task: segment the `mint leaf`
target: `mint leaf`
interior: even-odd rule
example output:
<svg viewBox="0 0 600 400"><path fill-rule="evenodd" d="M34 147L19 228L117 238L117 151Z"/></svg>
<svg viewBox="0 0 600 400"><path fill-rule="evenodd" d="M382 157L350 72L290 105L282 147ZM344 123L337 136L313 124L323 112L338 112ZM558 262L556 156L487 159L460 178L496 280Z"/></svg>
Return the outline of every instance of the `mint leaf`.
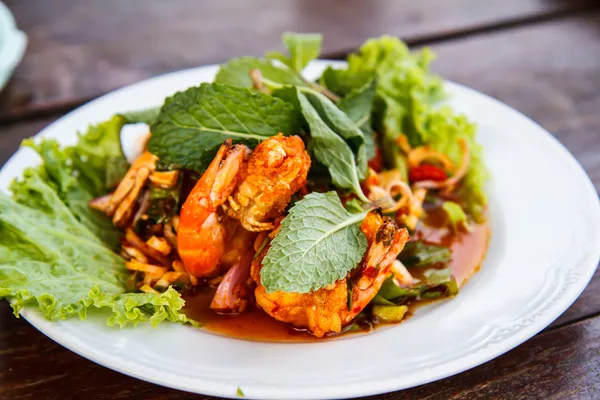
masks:
<svg viewBox="0 0 600 400"><path fill-rule="evenodd" d="M318 111L298 87L286 87L276 91L275 95L285 99L296 106L302 113L310 129L311 140L308 149L313 153L317 160L327 168L335 186L351 190L359 196L365 202L369 202L360 187L360 175L357 165L357 158L349 145L340 135L344 134L350 139L356 139L355 144L365 139L358 128L351 129L350 125L354 125L347 118L342 122L341 116L346 117L343 113L335 107L327 109L329 113L326 117L331 117L330 122L341 130L339 135L324 121ZM323 112L327 106L325 101L317 101L318 97L313 97L315 103Z"/></svg>
<svg viewBox="0 0 600 400"><path fill-rule="evenodd" d="M349 271L356 267L364 255L367 245L366 237L360 230L358 225L365 217L365 213L352 214L345 210L335 192L311 193L295 204L282 222L280 230L271 243L269 251L263 261L261 272L261 282L268 292L278 291L304 293L320 289L345 277Z"/></svg>
<svg viewBox="0 0 600 400"><path fill-rule="evenodd" d="M215 78L215 82L248 88L252 88L253 84L249 74L252 69L259 69L263 78L279 85L286 85L307 86L306 82L301 77L301 76L291 69L275 66L270 60L266 60L253 57L243 57L230 60L228 63L221 65L219 70Z"/></svg>
<svg viewBox="0 0 600 400"><path fill-rule="evenodd" d="M227 85L205 83L198 87L193 87L178 93L166 100L155 123L151 127L152 135L148 144L149 151L159 157L162 163L174 168L186 168L202 172L212 160L220 145L227 139L233 139L234 143L243 143L253 147L260 141L279 133L288 134L297 133L301 128L301 116L293 106L277 98L255 91Z"/></svg>
<svg viewBox="0 0 600 400"><path fill-rule="evenodd" d="M375 75L372 71L356 72L351 73L347 70L339 69L335 69L329 66L323 73L320 79L320 83L331 91L341 96L345 96L349 94L354 90L361 88L374 79Z"/></svg>
<svg viewBox="0 0 600 400"><path fill-rule="evenodd" d="M376 80L371 79L362 86L353 90L341 100L337 105L363 132L366 151L366 157L367 161L375 156L375 147L371 117L375 95Z"/></svg>
<svg viewBox="0 0 600 400"><path fill-rule="evenodd" d="M160 111L160 107L146 109L133 111L119 114L124 119L126 124L130 124L143 123L150 125L155 122L158 116Z"/></svg>
<svg viewBox="0 0 600 400"><path fill-rule="evenodd" d="M352 90L349 94L342 98L337 105L365 134L371 134L373 130L371 124L371 116L375 94L376 81L372 79L359 88Z"/></svg>
<svg viewBox="0 0 600 400"><path fill-rule="evenodd" d="M356 166L359 180L365 179L367 172L367 149L365 143L365 137L363 133L356 123L351 120L348 116L329 99L320 93L311 91L307 91L304 95L310 102L321 118L332 130L343 138L350 147L355 156L356 162Z"/></svg>
<svg viewBox="0 0 600 400"><path fill-rule="evenodd" d="M322 42L322 35L313 33L301 33L285 32L282 36L282 41L286 47L289 53L289 57L277 52L270 52L266 54L267 58L271 58L276 59L299 73L304 69L309 62L315 59L319 56Z"/></svg>

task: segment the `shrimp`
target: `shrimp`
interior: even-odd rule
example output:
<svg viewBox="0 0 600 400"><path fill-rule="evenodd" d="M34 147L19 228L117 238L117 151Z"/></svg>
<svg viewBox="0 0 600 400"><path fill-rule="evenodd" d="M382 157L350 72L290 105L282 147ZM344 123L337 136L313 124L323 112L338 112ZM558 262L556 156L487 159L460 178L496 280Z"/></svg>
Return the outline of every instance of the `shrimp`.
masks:
<svg viewBox="0 0 600 400"><path fill-rule="evenodd" d="M249 149L243 145L231 146L231 141L227 141L220 149L215 158L189 195L182 208L177 236L178 251L187 271L194 276L203 277L214 276L227 267L239 264L242 259L247 260L245 253L251 250L239 247L236 252L245 256L235 255L231 248L226 248L226 242L240 243L229 239L234 237L235 226L240 224L246 231L253 232L272 229L274 220L281 215L291 199L292 194L305 185L310 163L310 158L301 139L297 136L285 137L280 134L260 143L248 157ZM249 268L238 267L242 273ZM224 292L231 293L229 288Z"/></svg>
<svg viewBox="0 0 600 400"><path fill-rule="evenodd" d="M340 332L343 327L351 322L369 303L377 293L383 283L391 274L393 262L410 238L406 228L399 229L390 218L382 216L381 211L376 210L368 213L361 226L361 230L367 237L368 246L365 256L358 267L349 273L348 277L324 288L306 294L278 292L268 293L260 281L260 271L267 249L263 250L252 263L251 274L256 283L255 296L257 304L266 312L277 320L288 323L299 329L306 329L319 338L330 332Z"/></svg>
<svg viewBox="0 0 600 400"><path fill-rule="evenodd" d="M222 222L219 213L219 206L223 204L235 189L240 179L240 170L244 167L250 150L244 145L231 145L231 140L227 140L220 148L210 165L192 190L182 207L177 234L177 248L186 270L191 274L197 277L204 277L216 275L219 271L219 264L225 252L228 233L226 226Z"/></svg>
<svg viewBox="0 0 600 400"><path fill-rule="evenodd" d="M241 173L242 181L235 191L222 206L228 215L240 221L245 229L251 231L264 231L274 229L273 220L281 215L294 193L306 184L306 179L311 163L310 157L304 148L304 144L298 136L285 137L279 134L259 144L252 153L246 169Z"/></svg>

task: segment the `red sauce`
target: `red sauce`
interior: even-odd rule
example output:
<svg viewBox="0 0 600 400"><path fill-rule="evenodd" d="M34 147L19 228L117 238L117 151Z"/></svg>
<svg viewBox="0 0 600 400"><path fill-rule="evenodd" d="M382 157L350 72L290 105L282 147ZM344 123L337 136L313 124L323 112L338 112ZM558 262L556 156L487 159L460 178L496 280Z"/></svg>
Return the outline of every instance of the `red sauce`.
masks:
<svg viewBox="0 0 600 400"><path fill-rule="evenodd" d="M452 259L450 266L454 276L460 288L471 277L477 272L485 256L487 250L490 234L490 230L487 223L475 224L471 224L469 231L454 232L446 227L445 218L441 213L430 213L417 228L415 234L415 239L421 240L451 248L452 254Z"/></svg>
<svg viewBox="0 0 600 400"><path fill-rule="evenodd" d="M184 311L187 315L203 324L202 329L222 335L247 340L274 342L295 342L320 341L338 337L340 334L318 339L308 332L295 330L288 325L272 318L255 306L250 306L246 312L235 315L226 315L214 313L209 307L215 292L215 288L205 286L198 288L195 292L184 295L186 302ZM429 214L415 232L414 238L450 247L452 251L452 260L450 266L459 286L463 285L479 268L486 252L490 231L487 223L473 225L470 232L454 233L444 228L444 223L439 214ZM411 311L423 304L429 303L433 300L414 301L410 306Z"/></svg>
<svg viewBox="0 0 600 400"><path fill-rule="evenodd" d="M276 320L255 306L251 306L244 313L232 315L219 314L210 309L210 304L215 293L216 289L208 286L199 288L195 293L189 293L183 296L186 301L184 311L188 316L202 323L202 328L211 332L231 337L248 340L275 342L288 341L302 342L320 340L309 333L293 329L289 325Z"/></svg>

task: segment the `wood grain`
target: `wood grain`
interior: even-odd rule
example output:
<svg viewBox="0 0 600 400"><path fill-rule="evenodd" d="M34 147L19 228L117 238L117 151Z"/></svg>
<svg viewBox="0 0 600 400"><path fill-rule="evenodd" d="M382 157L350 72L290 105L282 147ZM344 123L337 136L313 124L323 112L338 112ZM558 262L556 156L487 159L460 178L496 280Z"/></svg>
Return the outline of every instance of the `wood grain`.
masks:
<svg viewBox="0 0 600 400"><path fill-rule="evenodd" d="M365 399L397 400L412 399L466 399L470 400L485 399L508 400L523 399L554 399L558 400L577 399L597 399L600 392L600 317L591 319L537 335L533 339L502 356L481 366L456 376L426 385L403 391Z"/></svg>
<svg viewBox="0 0 600 400"><path fill-rule="evenodd" d="M548 18L562 13L587 10L599 5L589 0L489 0L484 2L477 0L425 0L416 2L411 0L334 0L228 1L212 0L199 3L191 0L168 2L160 0L90 0L74 2L67 0L12 0L7 2L14 13L18 24L29 36L29 46L12 82L0 101L0 119L13 119L34 113L65 110L113 89L165 72L223 61L238 55L261 55L265 50L280 48L280 33L287 30L324 32L325 36L324 54L336 54L353 49L369 37L388 33L412 41L427 41L542 18Z"/></svg>

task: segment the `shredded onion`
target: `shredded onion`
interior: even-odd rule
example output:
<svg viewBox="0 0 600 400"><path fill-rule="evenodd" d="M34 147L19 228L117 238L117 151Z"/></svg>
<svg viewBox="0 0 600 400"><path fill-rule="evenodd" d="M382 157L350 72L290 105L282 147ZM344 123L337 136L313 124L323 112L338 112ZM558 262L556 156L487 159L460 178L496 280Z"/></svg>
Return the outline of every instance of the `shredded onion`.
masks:
<svg viewBox="0 0 600 400"><path fill-rule="evenodd" d="M393 275L395 280L402 285L412 285L419 282L419 280L412 277L412 276L405 266L398 260L394 260L391 266L391 271Z"/></svg>
<svg viewBox="0 0 600 400"><path fill-rule="evenodd" d="M413 194L409 186L406 182L399 180L393 180L386 186L385 191L392 197L398 194L402 196L399 201L397 201L395 205L385 210L385 212L395 212L404 207L413 203Z"/></svg>
<svg viewBox="0 0 600 400"><path fill-rule="evenodd" d="M419 165L426 160L433 160L438 162L442 165L445 170L454 173L455 169L456 169L455 165L450 158L446 155L440 152L432 150L429 146L422 146L412 150L408 155L408 163L410 168L413 168Z"/></svg>

